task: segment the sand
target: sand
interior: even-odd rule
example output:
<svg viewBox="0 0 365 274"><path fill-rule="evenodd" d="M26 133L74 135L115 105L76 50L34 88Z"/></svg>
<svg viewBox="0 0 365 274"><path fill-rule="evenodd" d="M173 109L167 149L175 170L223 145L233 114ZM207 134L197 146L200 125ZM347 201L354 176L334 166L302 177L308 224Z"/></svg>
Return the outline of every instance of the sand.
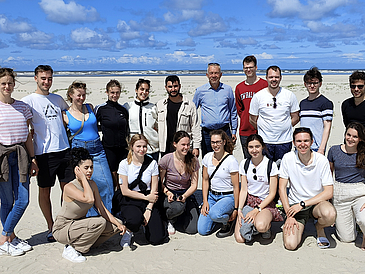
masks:
<svg viewBox="0 0 365 274"><path fill-rule="evenodd" d="M78 264L72 263L62 258L63 245L58 243L47 243L46 238L46 224L37 202L37 188L36 181L33 177L30 190L31 194L30 203L23 217L15 229L16 234L21 238L27 240L35 249L22 256L13 258L5 256L0 257L0 273L127 273L235 273L239 272L250 273L318 273L322 272L341 273L365 273L365 262L364 253L359 247L362 241L361 234L354 243L342 243L336 238L333 228L327 228L326 232L332 246L327 250L319 249L316 245L314 226L311 222L307 224L302 244L297 251L288 251L284 249L282 239L281 223L273 223L273 237L268 240L263 240L260 236L256 236L254 242L250 244L237 244L233 236L219 240L214 233L210 236L190 235L183 234L178 232L170 238L170 242L159 246L145 245L142 235L136 235L136 242L132 249L128 248L123 250L119 245L120 236L116 235L97 249L87 254L87 262ZM76 79L86 82L88 87L88 102L95 105L106 101L105 86L110 79L117 79L123 84L125 92L121 95L120 103L133 100L135 84L140 77L126 76L122 77L55 77L52 90L64 97L68 85ZM348 75L324 75L323 84L321 92L334 102L335 110L334 119L328 146L341 143L343 139L344 128L340 108L341 102L351 96L348 84ZM281 86L288 88L295 93L299 101L306 97L306 92L300 75L284 75ZM205 84L208 79L204 76L181 76L182 91L185 96L192 99L196 87ZM150 76L145 78L151 80L152 87L151 101L155 103L166 96L164 85L165 76ZM20 99L35 90L35 83L32 77L19 77L13 97ZM60 207L60 189L58 184L52 189L53 211L55 217ZM245 76L223 76L221 81L234 87L243 80ZM239 162L243 159L241 147L238 142L234 154Z"/></svg>

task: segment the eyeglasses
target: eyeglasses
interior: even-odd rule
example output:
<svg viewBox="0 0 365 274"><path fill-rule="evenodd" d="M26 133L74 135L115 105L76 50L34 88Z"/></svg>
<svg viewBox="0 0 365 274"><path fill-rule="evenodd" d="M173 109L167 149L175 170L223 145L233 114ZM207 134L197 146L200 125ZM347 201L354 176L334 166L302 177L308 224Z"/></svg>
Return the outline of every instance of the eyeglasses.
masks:
<svg viewBox="0 0 365 274"><path fill-rule="evenodd" d="M255 68L255 66L251 66L249 67L245 67L242 69L247 70L251 70Z"/></svg>
<svg viewBox="0 0 365 274"><path fill-rule="evenodd" d="M257 168L253 168L253 170L252 170L254 174L253 177L254 180L257 180L256 169Z"/></svg>
<svg viewBox="0 0 365 274"><path fill-rule="evenodd" d="M361 90L362 89L364 88L364 85L356 85L350 84L350 88L352 89L356 89L356 87Z"/></svg>
<svg viewBox="0 0 365 274"><path fill-rule="evenodd" d="M277 101L276 97L273 97L274 105L273 103L273 108L276 109L277 108L276 99Z"/></svg>
<svg viewBox="0 0 365 274"><path fill-rule="evenodd" d="M211 141L211 145L221 145L223 142L223 140L218 140L220 141Z"/></svg>
<svg viewBox="0 0 365 274"><path fill-rule="evenodd" d="M320 83L318 82L308 82L306 83L308 86L312 86L312 85L316 86Z"/></svg>

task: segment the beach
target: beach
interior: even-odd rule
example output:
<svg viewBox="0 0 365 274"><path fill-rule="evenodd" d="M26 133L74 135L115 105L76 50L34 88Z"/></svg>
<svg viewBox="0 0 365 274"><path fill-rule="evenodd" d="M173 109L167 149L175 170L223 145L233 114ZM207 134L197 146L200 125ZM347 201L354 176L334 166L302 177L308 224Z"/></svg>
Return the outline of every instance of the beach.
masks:
<svg viewBox="0 0 365 274"><path fill-rule="evenodd" d="M336 238L334 228L327 228L326 233L332 247L326 249L319 249L316 244L315 229L312 221L307 224L302 245L295 251L286 251L283 246L281 223L273 223L272 229L273 235L271 239L265 240L258 236L250 244L237 244L233 236L222 239L217 238L214 232L211 236L188 235L178 232L170 238L168 243L158 246L146 245L141 235L136 235L136 243L130 248L123 249L119 246L120 236L116 235L100 247L86 254L87 262L78 264L72 263L62 258L63 244L46 242L47 226L38 205L36 179L32 178L30 189L31 196L29 206L14 231L21 239L25 239L33 246L33 250L22 256L17 257L1 256L0 273L157 273L235 273L239 272L250 273L318 273L322 272L341 273L365 273L365 253L360 248L362 235L357 236L356 243L342 243ZM62 76L55 76L51 90L65 98L67 88L75 79L87 83L87 102L96 105L106 101L105 86L110 79L116 79L122 83L123 89L119 102L123 104L134 99L136 82L140 77L151 80L150 102L155 103L166 96L164 80L166 76L108 76L96 77L80 76L76 77ZM343 142L344 127L341 112L341 103L347 98L352 96L348 84L348 75L323 75L322 93L334 103L334 118L327 148ZM307 96L302 75L283 75L281 86L293 91L299 102ZM184 75L180 77L183 95L192 100L196 88L207 83L207 76ZM13 97L19 99L35 91L36 83L32 77L18 77ZM242 75L223 75L221 81L233 88L246 78ZM60 189L58 183L52 189L53 213L55 217L60 208ZM239 162L244 158L239 141L233 154Z"/></svg>

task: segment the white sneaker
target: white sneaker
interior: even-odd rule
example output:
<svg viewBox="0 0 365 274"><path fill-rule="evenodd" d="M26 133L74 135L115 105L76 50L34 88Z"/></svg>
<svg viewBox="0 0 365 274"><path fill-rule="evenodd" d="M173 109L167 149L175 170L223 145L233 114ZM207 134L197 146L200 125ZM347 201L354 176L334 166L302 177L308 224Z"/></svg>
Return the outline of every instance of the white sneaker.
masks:
<svg viewBox="0 0 365 274"><path fill-rule="evenodd" d="M169 235L174 235L176 232L176 230L173 225L169 220L168 223L167 228Z"/></svg>
<svg viewBox="0 0 365 274"><path fill-rule="evenodd" d="M30 246L27 242L27 241L22 240L17 237L16 237L12 240L11 244L16 247L24 251L24 252L28 252L28 251L32 250L32 246Z"/></svg>
<svg viewBox="0 0 365 274"><path fill-rule="evenodd" d="M123 247L129 247L131 243L131 239L133 236L133 232L131 232L127 230L120 241L120 246Z"/></svg>
<svg viewBox="0 0 365 274"><path fill-rule="evenodd" d="M64 247L64 250L62 254L62 257L72 262L79 263L86 261L86 259L82 254L75 250L72 246L69 245Z"/></svg>
<svg viewBox="0 0 365 274"><path fill-rule="evenodd" d="M22 249L18 248L11 243L10 243L6 241L3 245L0 246L0 255L5 255L16 256L23 255L24 253L24 251Z"/></svg>

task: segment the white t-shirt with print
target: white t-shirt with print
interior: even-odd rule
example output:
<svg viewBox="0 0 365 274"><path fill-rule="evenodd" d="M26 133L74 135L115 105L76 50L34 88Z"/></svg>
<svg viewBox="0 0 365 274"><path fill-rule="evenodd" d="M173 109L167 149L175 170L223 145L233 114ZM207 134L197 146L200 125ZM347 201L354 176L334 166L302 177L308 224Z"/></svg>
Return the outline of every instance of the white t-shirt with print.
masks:
<svg viewBox="0 0 365 274"><path fill-rule="evenodd" d="M23 98L22 101L26 103L30 106L33 115L31 123L34 130L34 137L33 135L34 143L35 155L39 155L47 153L62 151L69 148L69 144L65 128L64 127L62 115L62 111L69 108L68 106L61 96L56 94L51 93L48 95L44 95L33 93Z"/></svg>
<svg viewBox="0 0 365 274"><path fill-rule="evenodd" d="M256 168L253 164L251 160L246 174L244 167L246 159L242 160L239 167L239 171L240 175L244 175L247 179L248 193L252 195L256 196L263 200L269 195L269 178L267 178L267 169L269 160L265 155L260 164ZM275 176L279 174L277 166L275 162L273 162L271 171L269 176ZM252 172L255 167L256 169L256 173ZM257 180L252 177L256 174Z"/></svg>
<svg viewBox="0 0 365 274"><path fill-rule="evenodd" d="M219 192L225 192L232 191L233 187L231 179L231 173L238 172L239 168L238 162L233 155L229 155L223 162L215 174L211 181L211 190ZM204 157L202 161L202 165L206 167L208 172L209 178L214 171L216 167L213 165L212 160L214 152L208 152Z"/></svg>
<svg viewBox="0 0 365 274"><path fill-rule="evenodd" d="M128 176L128 183L131 184L138 176L141 166L135 166L132 161L131 164L128 164L127 159L125 159L120 162L118 170L118 174L126 176ZM152 176L158 176L159 172L157 163L154 159L149 165L145 171L143 172L141 180L147 185L147 190L150 190ZM134 191L140 191L138 184L133 190ZM121 179L120 178L119 183L119 185L123 183Z"/></svg>

